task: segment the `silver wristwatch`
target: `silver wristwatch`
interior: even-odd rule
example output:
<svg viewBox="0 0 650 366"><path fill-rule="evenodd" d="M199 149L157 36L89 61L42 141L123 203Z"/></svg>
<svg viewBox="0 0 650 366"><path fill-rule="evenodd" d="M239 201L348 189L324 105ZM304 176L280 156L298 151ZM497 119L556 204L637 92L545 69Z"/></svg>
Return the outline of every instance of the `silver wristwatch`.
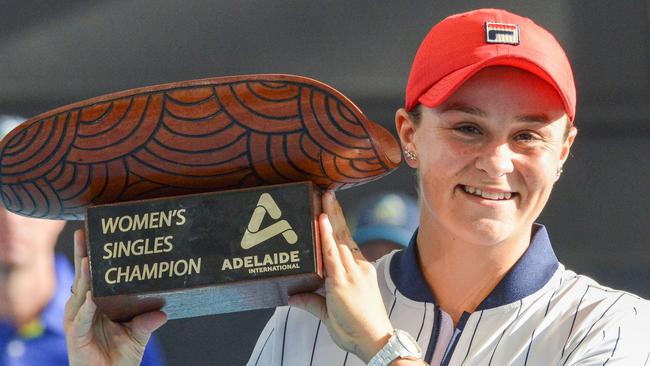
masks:
<svg viewBox="0 0 650 366"><path fill-rule="evenodd" d="M369 361L368 366L388 366L394 359L401 358L415 360L419 359L423 356L421 350L416 340L406 331L395 329L393 334L383 348Z"/></svg>

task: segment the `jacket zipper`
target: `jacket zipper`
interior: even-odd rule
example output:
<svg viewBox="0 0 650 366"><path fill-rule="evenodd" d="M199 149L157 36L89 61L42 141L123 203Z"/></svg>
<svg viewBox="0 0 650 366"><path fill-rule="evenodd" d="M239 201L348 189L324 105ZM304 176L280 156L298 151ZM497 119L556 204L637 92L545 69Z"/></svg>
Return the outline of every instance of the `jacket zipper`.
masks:
<svg viewBox="0 0 650 366"><path fill-rule="evenodd" d="M464 312L461 317L456 327L445 352L440 366L448 366L453 354L467 322L471 314Z"/></svg>

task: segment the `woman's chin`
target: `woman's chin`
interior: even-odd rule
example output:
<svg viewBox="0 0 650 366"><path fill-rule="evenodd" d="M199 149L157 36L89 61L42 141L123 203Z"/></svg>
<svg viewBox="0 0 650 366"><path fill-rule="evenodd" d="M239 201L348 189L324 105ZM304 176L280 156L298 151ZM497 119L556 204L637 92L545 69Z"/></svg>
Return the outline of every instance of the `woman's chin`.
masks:
<svg viewBox="0 0 650 366"><path fill-rule="evenodd" d="M500 220L488 219L480 219L469 224L465 231L468 241L483 246L491 246L500 244L506 242L515 236L517 227L513 222Z"/></svg>

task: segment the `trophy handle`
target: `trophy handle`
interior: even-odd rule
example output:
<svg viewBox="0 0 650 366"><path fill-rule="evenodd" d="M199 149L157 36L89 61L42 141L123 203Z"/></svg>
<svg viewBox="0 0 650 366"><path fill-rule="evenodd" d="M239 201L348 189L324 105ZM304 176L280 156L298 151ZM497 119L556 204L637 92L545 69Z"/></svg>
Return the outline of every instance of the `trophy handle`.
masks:
<svg viewBox="0 0 650 366"><path fill-rule="evenodd" d="M27 216L55 219L82 219L86 206L177 195L310 180L323 189L343 189L376 179L394 170L402 161L401 150L395 138L380 125L367 119L357 106L334 88L312 79L289 75L243 75L180 82L135 89L102 96L55 109L28 120L11 132L0 144L0 195L6 209Z"/></svg>

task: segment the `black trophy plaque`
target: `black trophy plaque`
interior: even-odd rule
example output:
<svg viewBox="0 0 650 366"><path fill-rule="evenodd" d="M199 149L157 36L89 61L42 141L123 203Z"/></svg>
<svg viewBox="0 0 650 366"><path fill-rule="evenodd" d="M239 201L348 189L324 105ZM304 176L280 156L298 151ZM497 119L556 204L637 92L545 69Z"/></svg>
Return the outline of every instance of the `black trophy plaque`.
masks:
<svg viewBox="0 0 650 366"><path fill-rule="evenodd" d="M93 295L98 307L113 320L127 320L138 314L151 310L162 309L172 319L272 307L287 304L288 296L295 293L315 290L322 284L322 268L316 218L321 209L319 189L310 182L295 183L212 193L207 193L88 207L86 211L86 225Z"/></svg>

